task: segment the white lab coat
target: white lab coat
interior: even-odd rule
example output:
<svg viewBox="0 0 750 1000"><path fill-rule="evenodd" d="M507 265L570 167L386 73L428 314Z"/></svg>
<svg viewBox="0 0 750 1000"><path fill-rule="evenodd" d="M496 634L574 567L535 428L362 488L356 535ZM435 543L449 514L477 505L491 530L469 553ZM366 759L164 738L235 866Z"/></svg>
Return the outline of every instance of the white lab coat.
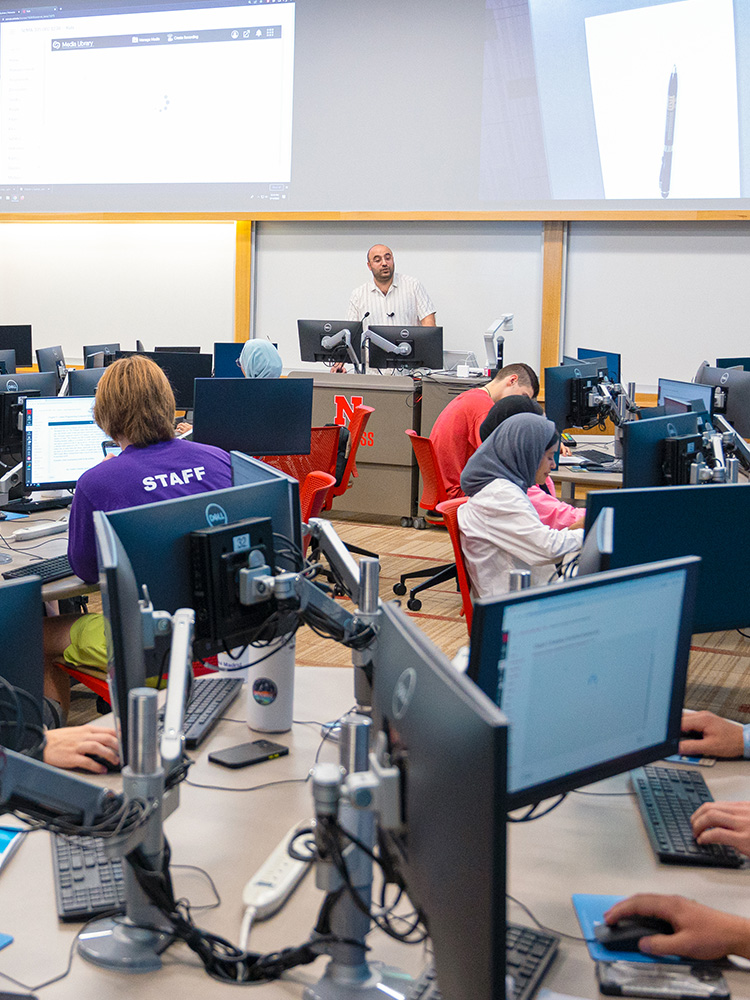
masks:
<svg viewBox="0 0 750 1000"><path fill-rule="evenodd" d="M496 479L487 485L458 509L458 517L462 547L475 598L497 596L509 591L509 571L517 569L531 569L533 586L546 583L551 574L553 565L581 548L584 533L582 529L553 529L544 525L525 492L508 480Z"/></svg>

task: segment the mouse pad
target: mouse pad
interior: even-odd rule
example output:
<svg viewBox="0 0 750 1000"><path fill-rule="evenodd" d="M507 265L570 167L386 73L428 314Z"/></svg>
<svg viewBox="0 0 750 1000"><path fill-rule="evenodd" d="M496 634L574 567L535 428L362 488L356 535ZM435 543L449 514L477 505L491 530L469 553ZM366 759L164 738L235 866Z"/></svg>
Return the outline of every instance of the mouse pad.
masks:
<svg viewBox="0 0 750 1000"><path fill-rule="evenodd" d="M572 894L572 900L581 929L585 938L591 958L598 961L625 961L661 964L670 963L679 963L683 960L676 956L649 956L639 951L623 952L609 950L596 940L594 934L594 927L603 921L603 914L617 902L625 898L624 896L585 894Z"/></svg>

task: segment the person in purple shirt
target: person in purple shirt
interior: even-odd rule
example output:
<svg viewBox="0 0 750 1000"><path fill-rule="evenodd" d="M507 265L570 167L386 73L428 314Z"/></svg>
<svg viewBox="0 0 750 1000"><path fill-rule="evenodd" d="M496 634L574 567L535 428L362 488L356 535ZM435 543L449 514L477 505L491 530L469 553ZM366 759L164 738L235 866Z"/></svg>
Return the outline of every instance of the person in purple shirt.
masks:
<svg viewBox="0 0 750 1000"><path fill-rule="evenodd" d="M148 358L138 355L118 360L107 369L98 384L93 413L96 424L123 449L120 455L106 459L79 478L70 512L68 556L73 572L89 583L99 579L92 512L116 510L221 489L232 485L230 456L221 449L176 438L174 430L175 401L171 387L162 370ZM78 616L58 616L45 619L45 694L59 702L66 714L69 706L70 686L68 674L55 663L61 659L73 667L104 676L107 663L103 616L97 613Z"/></svg>

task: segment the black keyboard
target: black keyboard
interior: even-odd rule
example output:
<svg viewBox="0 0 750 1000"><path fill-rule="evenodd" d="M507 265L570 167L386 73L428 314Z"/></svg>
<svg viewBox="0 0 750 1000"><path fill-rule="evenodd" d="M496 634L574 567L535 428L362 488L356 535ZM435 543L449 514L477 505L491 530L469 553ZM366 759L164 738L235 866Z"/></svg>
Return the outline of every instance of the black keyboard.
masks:
<svg viewBox="0 0 750 1000"><path fill-rule="evenodd" d="M573 457L597 465L610 463L614 461L614 455L594 449L578 449L573 452Z"/></svg>
<svg viewBox="0 0 750 1000"><path fill-rule="evenodd" d="M68 497L56 498L44 500L32 500L27 498L11 501L4 505L0 506L0 510L10 513L29 513L63 509L70 506L73 500L72 495Z"/></svg>
<svg viewBox="0 0 750 1000"><path fill-rule="evenodd" d="M701 804L714 800L698 770L655 765L648 765L631 772L631 779L643 820L653 849L661 862L733 868L740 867L743 858L732 848L722 845L698 845L694 839L689 818Z"/></svg>
<svg viewBox="0 0 750 1000"><path fill-rule="evenodd" d="M185 744L188 749L193 749L199 746L237 696L243 683L241 678L231 677L207 677L196 679L193 695L187 707L184 722ZM163 722L163 709L160 715Z"/></svg>
<svg viewBox="0 0 750 1000"><path fill-rule="evenodd" d="M121 859L106 856L101 838L85 836L70 836L57 834L52 836L52 854L58 917L63 921L86 921L105 913L123 909L125 904L124 880Z"/></svg>
<svg viewBox="0 0 750 1000"><path fill-rule="evenodd" d="M513 992L506 991L506 1000L529 1000L533 997L557 951L559 938L554 934L508 923L506 930L506 977L512 977L514 987ZM442 1000L442 995L438 986L434 966L430 963L410 987L405 996L405 1000Z"/></svg>
<svg viewBox="0 0 750 1000"><path fill-rule="evenodd" d="M66 554L41 560L2 573L3 579L15 579L34 575L41 577L43 583L55 581L69 576L74 575Z"/></svg>

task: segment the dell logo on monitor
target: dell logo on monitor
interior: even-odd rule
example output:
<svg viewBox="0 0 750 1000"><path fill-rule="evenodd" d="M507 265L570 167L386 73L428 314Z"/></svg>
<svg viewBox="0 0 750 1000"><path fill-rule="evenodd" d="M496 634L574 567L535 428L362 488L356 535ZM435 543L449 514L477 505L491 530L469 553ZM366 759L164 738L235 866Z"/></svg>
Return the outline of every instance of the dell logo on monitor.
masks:
<svg viewBox="0 0 750 1000"><path fill-rule="evenodd" d="M229 519L227 513L221 506L215 503L211 503L206 507L205 514L208 525L211 527L218 525L225 525L229 523Z"/></svg>
<svg viewBox="0 0 750 1000"><path fill-rule="evenodd" d="M395 719L401 719L407 711L413 696L416 686L416 671L412 668L407 668L399 678L394 688L392 698L392 711Z"/></svg>
<svg viewBox="0 0 750 1000"><path fill-rule="evenodd" d="M18 391L19 389L18 383L13 379L9 379L6 383L6 391Z"/></svg>
<svg viewBox="0 0 750 1000"><path fill-rule="evenodd" d="M725 372L721 375L720 379L720 383L725 385L729 378L729 372Z"/></svg>

